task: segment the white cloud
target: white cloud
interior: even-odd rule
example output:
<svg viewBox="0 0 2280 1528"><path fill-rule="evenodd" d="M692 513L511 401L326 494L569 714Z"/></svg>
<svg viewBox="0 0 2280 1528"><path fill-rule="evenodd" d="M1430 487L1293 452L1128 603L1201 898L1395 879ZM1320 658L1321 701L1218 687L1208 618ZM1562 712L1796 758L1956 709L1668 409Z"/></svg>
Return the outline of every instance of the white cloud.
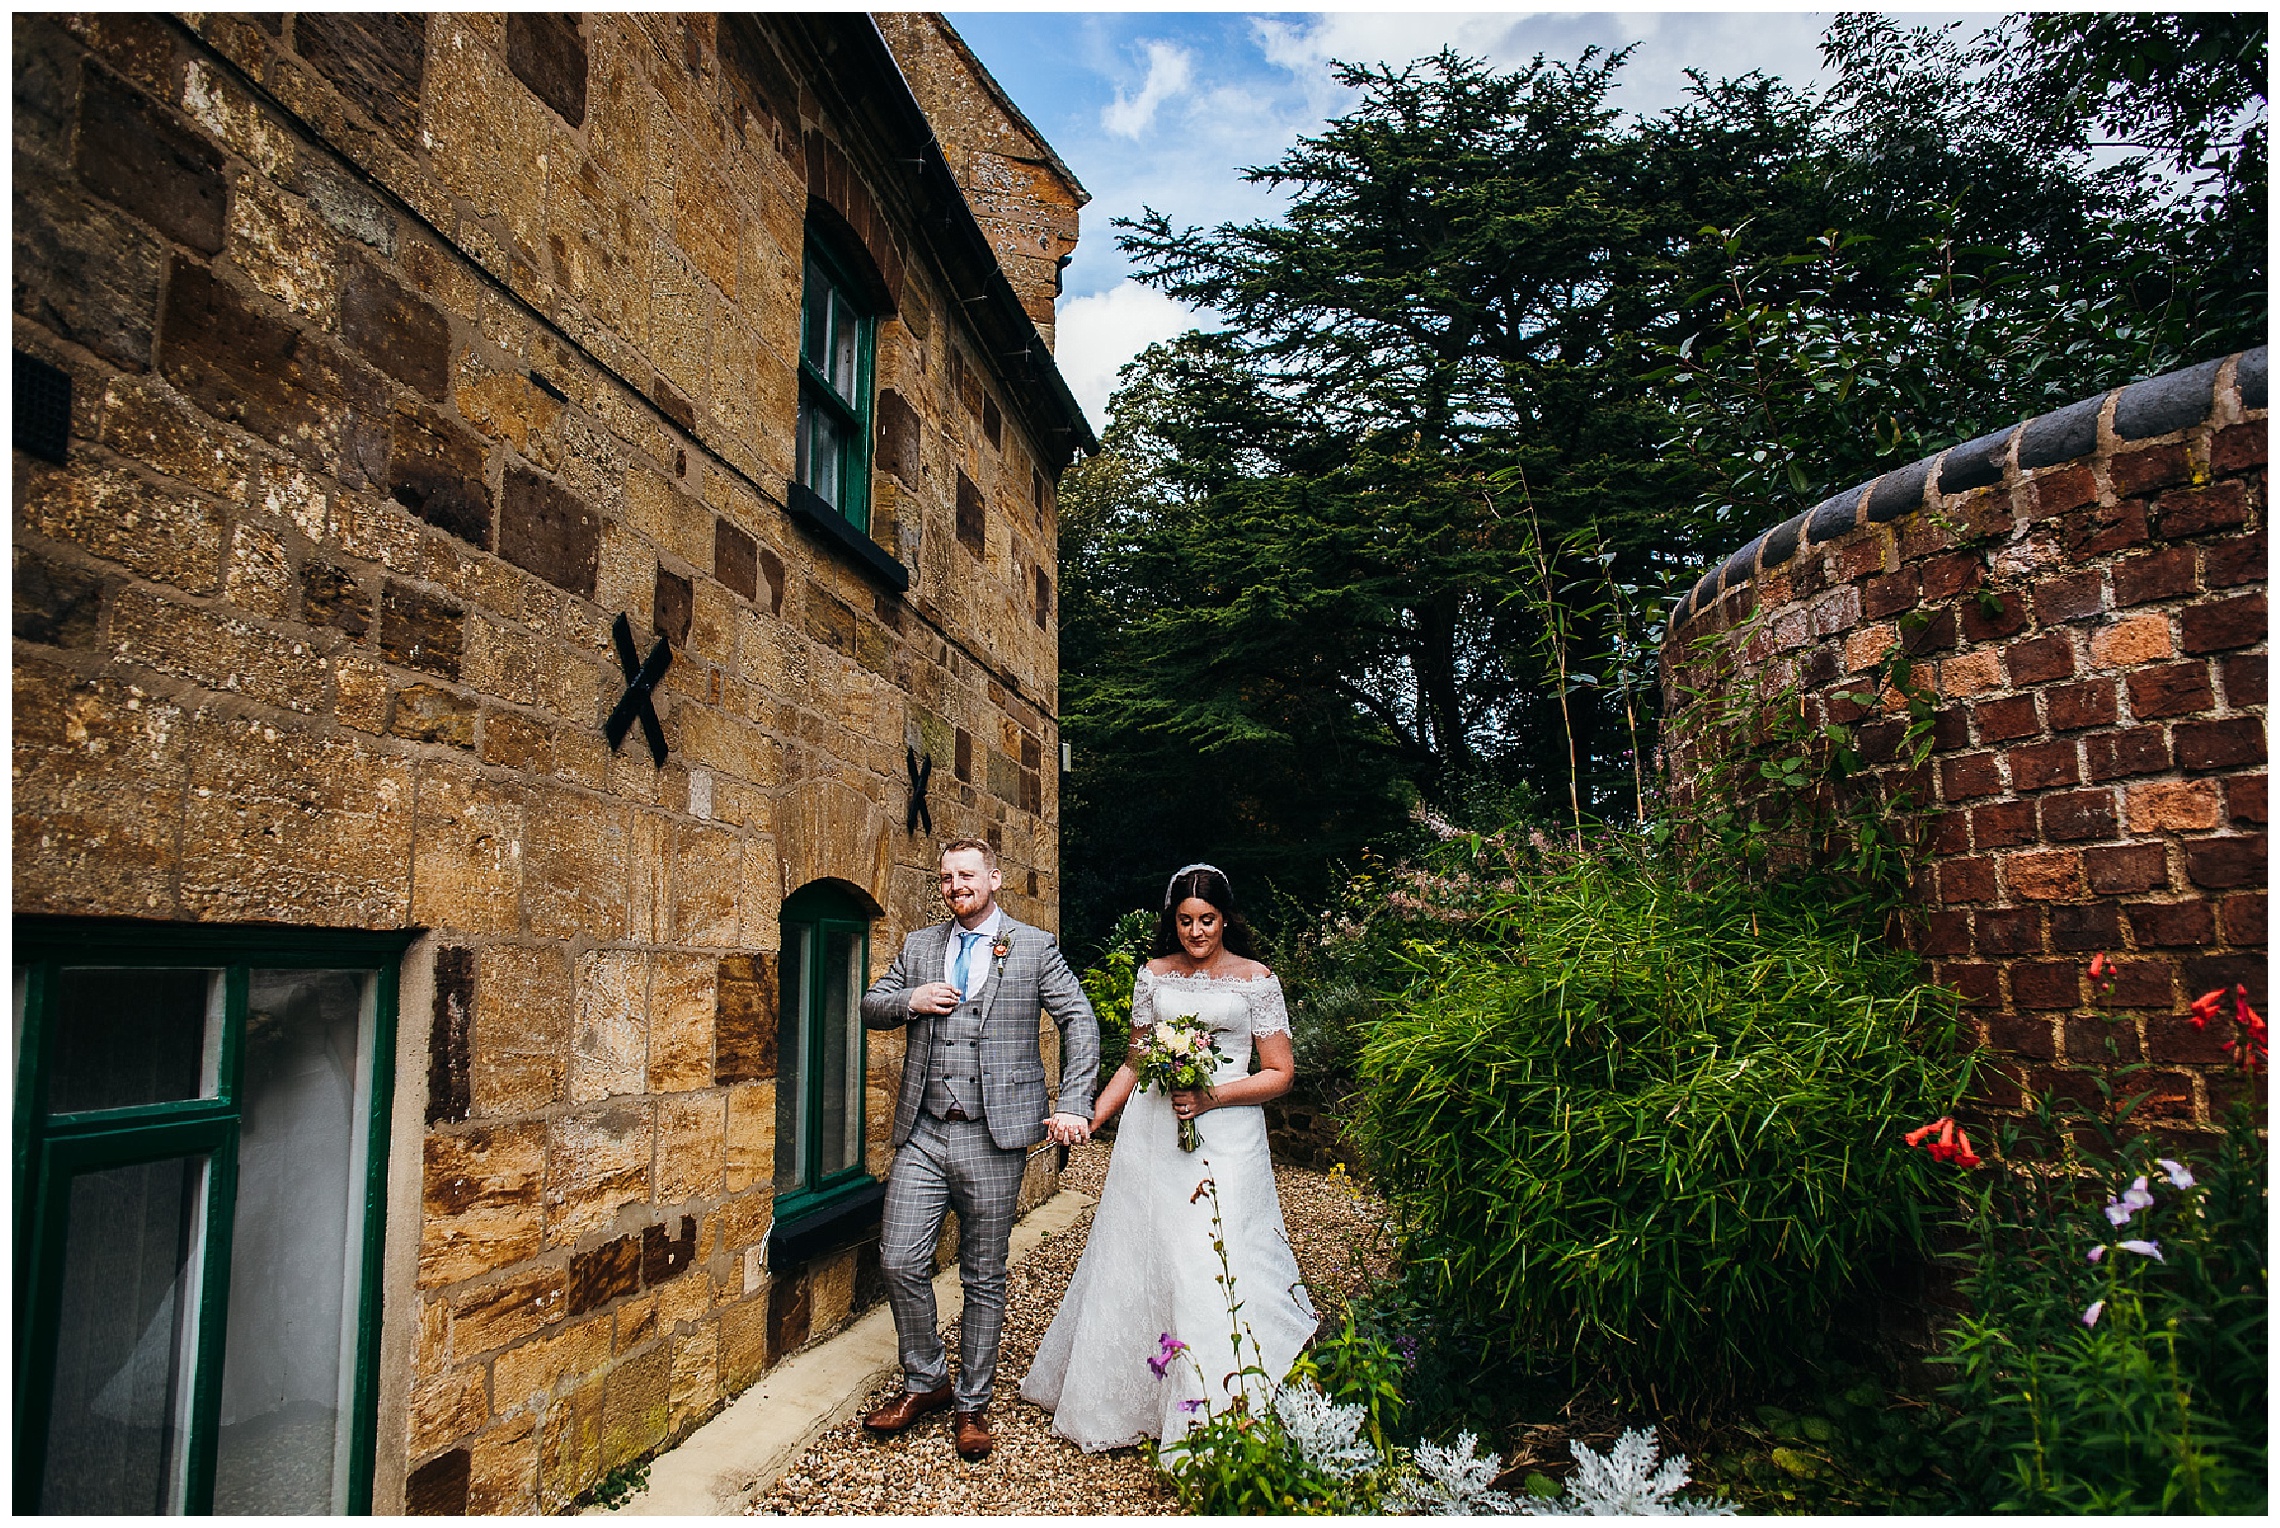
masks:
<svg viewBox="0 0 2280 1528"><path fill-rule="evenodd" d="M1116 286L1098 294L1063 300L1056 314L1056 361L1073 394L1097 429L1106 426L1118 371L1148 345L1174 337L1200 325L1198 315L1171 297L1128 278Z"/></svg>
<svg viewBox="0 0 2280 1528"><path fill-rule="evenodd" d="M1110 134L1136 140L1149 128L1159 107L1186 90L1192 75L1191 59L1186 50L1166 41L1147 42L1148 73L1138 96L1128 96L1121 90L1101 114L1102 127Z"/></svg>
<svg viewBox="0 0 2280 1528"><path fill-rule="evenodd" d="M1301 81L1318 100L1335 91L1326 70L1330 60L1398 65L1448 46L1500 69L1519 68L1540 52L1552 63L1574 60L1593 43L1605 52L1640 43L1619 76L1610 103L1635 113L1653 113L1684 99L1687 67L1697 68L1713 79L1762 70L1799 87L1815 82L1823 71L1817 44L1827 17L1821 14L1693 11L1430 13L1335 11L1292 20L1262 20L1255 23L1264 59Z"/></svg>

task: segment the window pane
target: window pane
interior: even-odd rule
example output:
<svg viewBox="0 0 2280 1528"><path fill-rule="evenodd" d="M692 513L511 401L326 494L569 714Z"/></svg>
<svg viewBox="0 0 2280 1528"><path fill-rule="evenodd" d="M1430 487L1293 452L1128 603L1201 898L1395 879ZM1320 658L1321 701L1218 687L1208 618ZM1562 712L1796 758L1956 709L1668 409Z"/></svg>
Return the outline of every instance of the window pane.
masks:
<svg viewBox="0 0 2280 1528"><path fill-rule="evenodd" d="M252 971L243 1041L243 1092L227 1335L213 1504L217 1512L315 1514L346 1511L365 1196L365 1147L369 1119L372 976L361 971Z"/></svg>
<svg viewBox="0 0 2280 1528"><path fill-rule="evenodd" d="M857 383L858 352L861 330L859 315L835 289L832 294L833 345L828 375L840 398L852 408L860 408Z"/></svg>
<svg viewBox="0 0 2280 1528"><path fill-rule="evenodd" d="M784 1194L804 1187L803 1177L809 1123L805 1117L803 1080L809 1052L806 1037L808 1014L808 956L814 931L810 925L786 924L783 929L778 1067L776 1085L777 1119L775 1189Z"/></svg>
<svg viewBox="0 0 2280 1528"><path fill-rule="evenodd" d="M81 1173L70 1181L58 1324L56 1371L49 1399L49 1436L42 1474L40 1512L52 1514L150 1514L183 1511L191 1375L194 1363L208 1163L203 1155Z"/></svg>
<svg viewBox="0 0 2280 1528"><path fill-rule="evenodd" d="M215 1096L218 1077L223 991L219 970L69 967L59 971L54 1002L50 1006L52 1029L47 1077L47 1109L55 1114Z"/></svg>
<svg viewBox="0 0 2280 1528"><path fill-rule="evenodd" d="M835 509L844 509L844 478L842 467L846 450L845 435L837 418L821 405L803 400L805 447L807 466L806 485Z"/></svg>
<svg viewBox="0 0 2280 1528"><path fill-rule="evenodd" d="M802 356L820 371L828 371L831 292L828 282L811 262L806 268L802 320Z"/></svg>
<svg viewBox="0 0 2280 1528"><path fill-rule="evenodd" d="M824 970L821 1038L822 1103L820 1129L823 1150L822 1175L829 1176L861 1161L861 1072L862 1040L859 1002L861 990L861 937L858 932L827 925L824 932Z"/></svg>

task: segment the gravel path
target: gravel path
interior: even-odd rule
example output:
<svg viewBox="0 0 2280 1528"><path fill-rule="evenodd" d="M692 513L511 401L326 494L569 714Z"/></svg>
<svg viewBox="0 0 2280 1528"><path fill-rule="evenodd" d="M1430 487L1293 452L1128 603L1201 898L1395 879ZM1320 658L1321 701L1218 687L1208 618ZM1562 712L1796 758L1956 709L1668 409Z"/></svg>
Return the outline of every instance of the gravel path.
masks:
<svg viewBox="0 0 2280 1528"><path fill-rule="evenodd" d="M1177 1500L1135 1448L1088 1455L1050 1432L1051 1415L1019 1399L1017 1389L1074 1271L1092 1221L1089 1210L1071 1229L1034 1250L1011 1270L998 1390L990 1415L996 1444L988 1461L968 1466L950 1448L946 1412L893 1439L877 1440L852 1419L825 1433L753 1508L754 1515L927 1514L1169 1514L1179 1512ZM1297 1168L1277 1167L1277 1187L1294 1252L1319 1311L1331 1313L1387 1260L1383 1209L1347 1182ZM1072 1150L1063 1186L1098 1196L1111 1146L1105 1139ZM864 1411L885 1402L900 1386L899 1376L864 1403ZM945 1341L956 1351L956 1322L949 1321Z"/></svg>

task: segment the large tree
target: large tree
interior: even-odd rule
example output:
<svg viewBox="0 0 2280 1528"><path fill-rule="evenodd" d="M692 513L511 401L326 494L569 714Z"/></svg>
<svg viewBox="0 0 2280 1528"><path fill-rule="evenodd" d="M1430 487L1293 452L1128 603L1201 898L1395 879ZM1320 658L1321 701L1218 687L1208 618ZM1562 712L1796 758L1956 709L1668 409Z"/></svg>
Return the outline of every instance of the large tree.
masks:
<svg viewBox="0 0 2280 1528"><path fill-rule="evenodd" d="M2022 21L1973 39L1848 17L1828 35L1840 83L1818 98L1765 78L1696 82L1684 106L1639 120L1608 106L1622 54L1496 71L1447 51L1399 69L1339 66L1354 107L1248 178L1286 193L1282 217L1197 230L1147 212L1121 238L1143 279L1215 316L1219 326L1149 350L1127 371L1103 449L1064 490L1066 725L1079 762L1067 798L1070 924L1081 939L1148 893L1156 866L1204 856L1307 896L1366 845L1398 849L1414 803L1460 818L1508 811L1517 797L1609 816L1635 807L1634 721L1651 731L1649 676L1654 596L1809 496L1951 440L1983 415L2105 385L2119 359L2207 341L2241 305L2209 280L2262 184L2262 163L2239 139L2193 125L2255 112L2237 64L2247 45L2214 23L2069 33ZM2115 60L2113 89L2061 91L2063 51L2095 44ZM2092 133L2127 124L2162 147L2115 164ZM2128 84L2164 46L2200 73L2159 87ZM2189 171L2217 188L2179 193Z"/></svg>

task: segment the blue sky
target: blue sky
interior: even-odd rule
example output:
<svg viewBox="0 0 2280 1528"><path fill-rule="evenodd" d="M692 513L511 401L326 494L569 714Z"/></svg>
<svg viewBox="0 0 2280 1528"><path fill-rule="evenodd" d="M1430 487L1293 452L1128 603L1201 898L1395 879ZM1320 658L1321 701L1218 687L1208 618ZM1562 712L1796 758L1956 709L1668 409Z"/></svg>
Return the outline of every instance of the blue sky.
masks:
<svg viewBox="0 0 2280 1528"><path fill-rule="evenodd" d="M1239 179L1240 167L1270 162L1294 141L1345 109L1352 96L1329 76L1330 60L1399 64L1447 45L1513 68L1537 54L1573 60L1591 43L1607 49L1638 43L1613 104L1635 112L1655 112L1681 99L1686 68L1729 77L1756 68L1800 84L1820 76L1818 39L1831 13L1674 11L1537 13L964 11L948 13L954 26L1092 194L1058 314L1057 359L1095 425L1103 425L1116 370L1147 344L1189 328L1196 319L1169 299L1130 280L1110 222L1151 205L1185 226L1274 216L1278 198Z"/></svg>

